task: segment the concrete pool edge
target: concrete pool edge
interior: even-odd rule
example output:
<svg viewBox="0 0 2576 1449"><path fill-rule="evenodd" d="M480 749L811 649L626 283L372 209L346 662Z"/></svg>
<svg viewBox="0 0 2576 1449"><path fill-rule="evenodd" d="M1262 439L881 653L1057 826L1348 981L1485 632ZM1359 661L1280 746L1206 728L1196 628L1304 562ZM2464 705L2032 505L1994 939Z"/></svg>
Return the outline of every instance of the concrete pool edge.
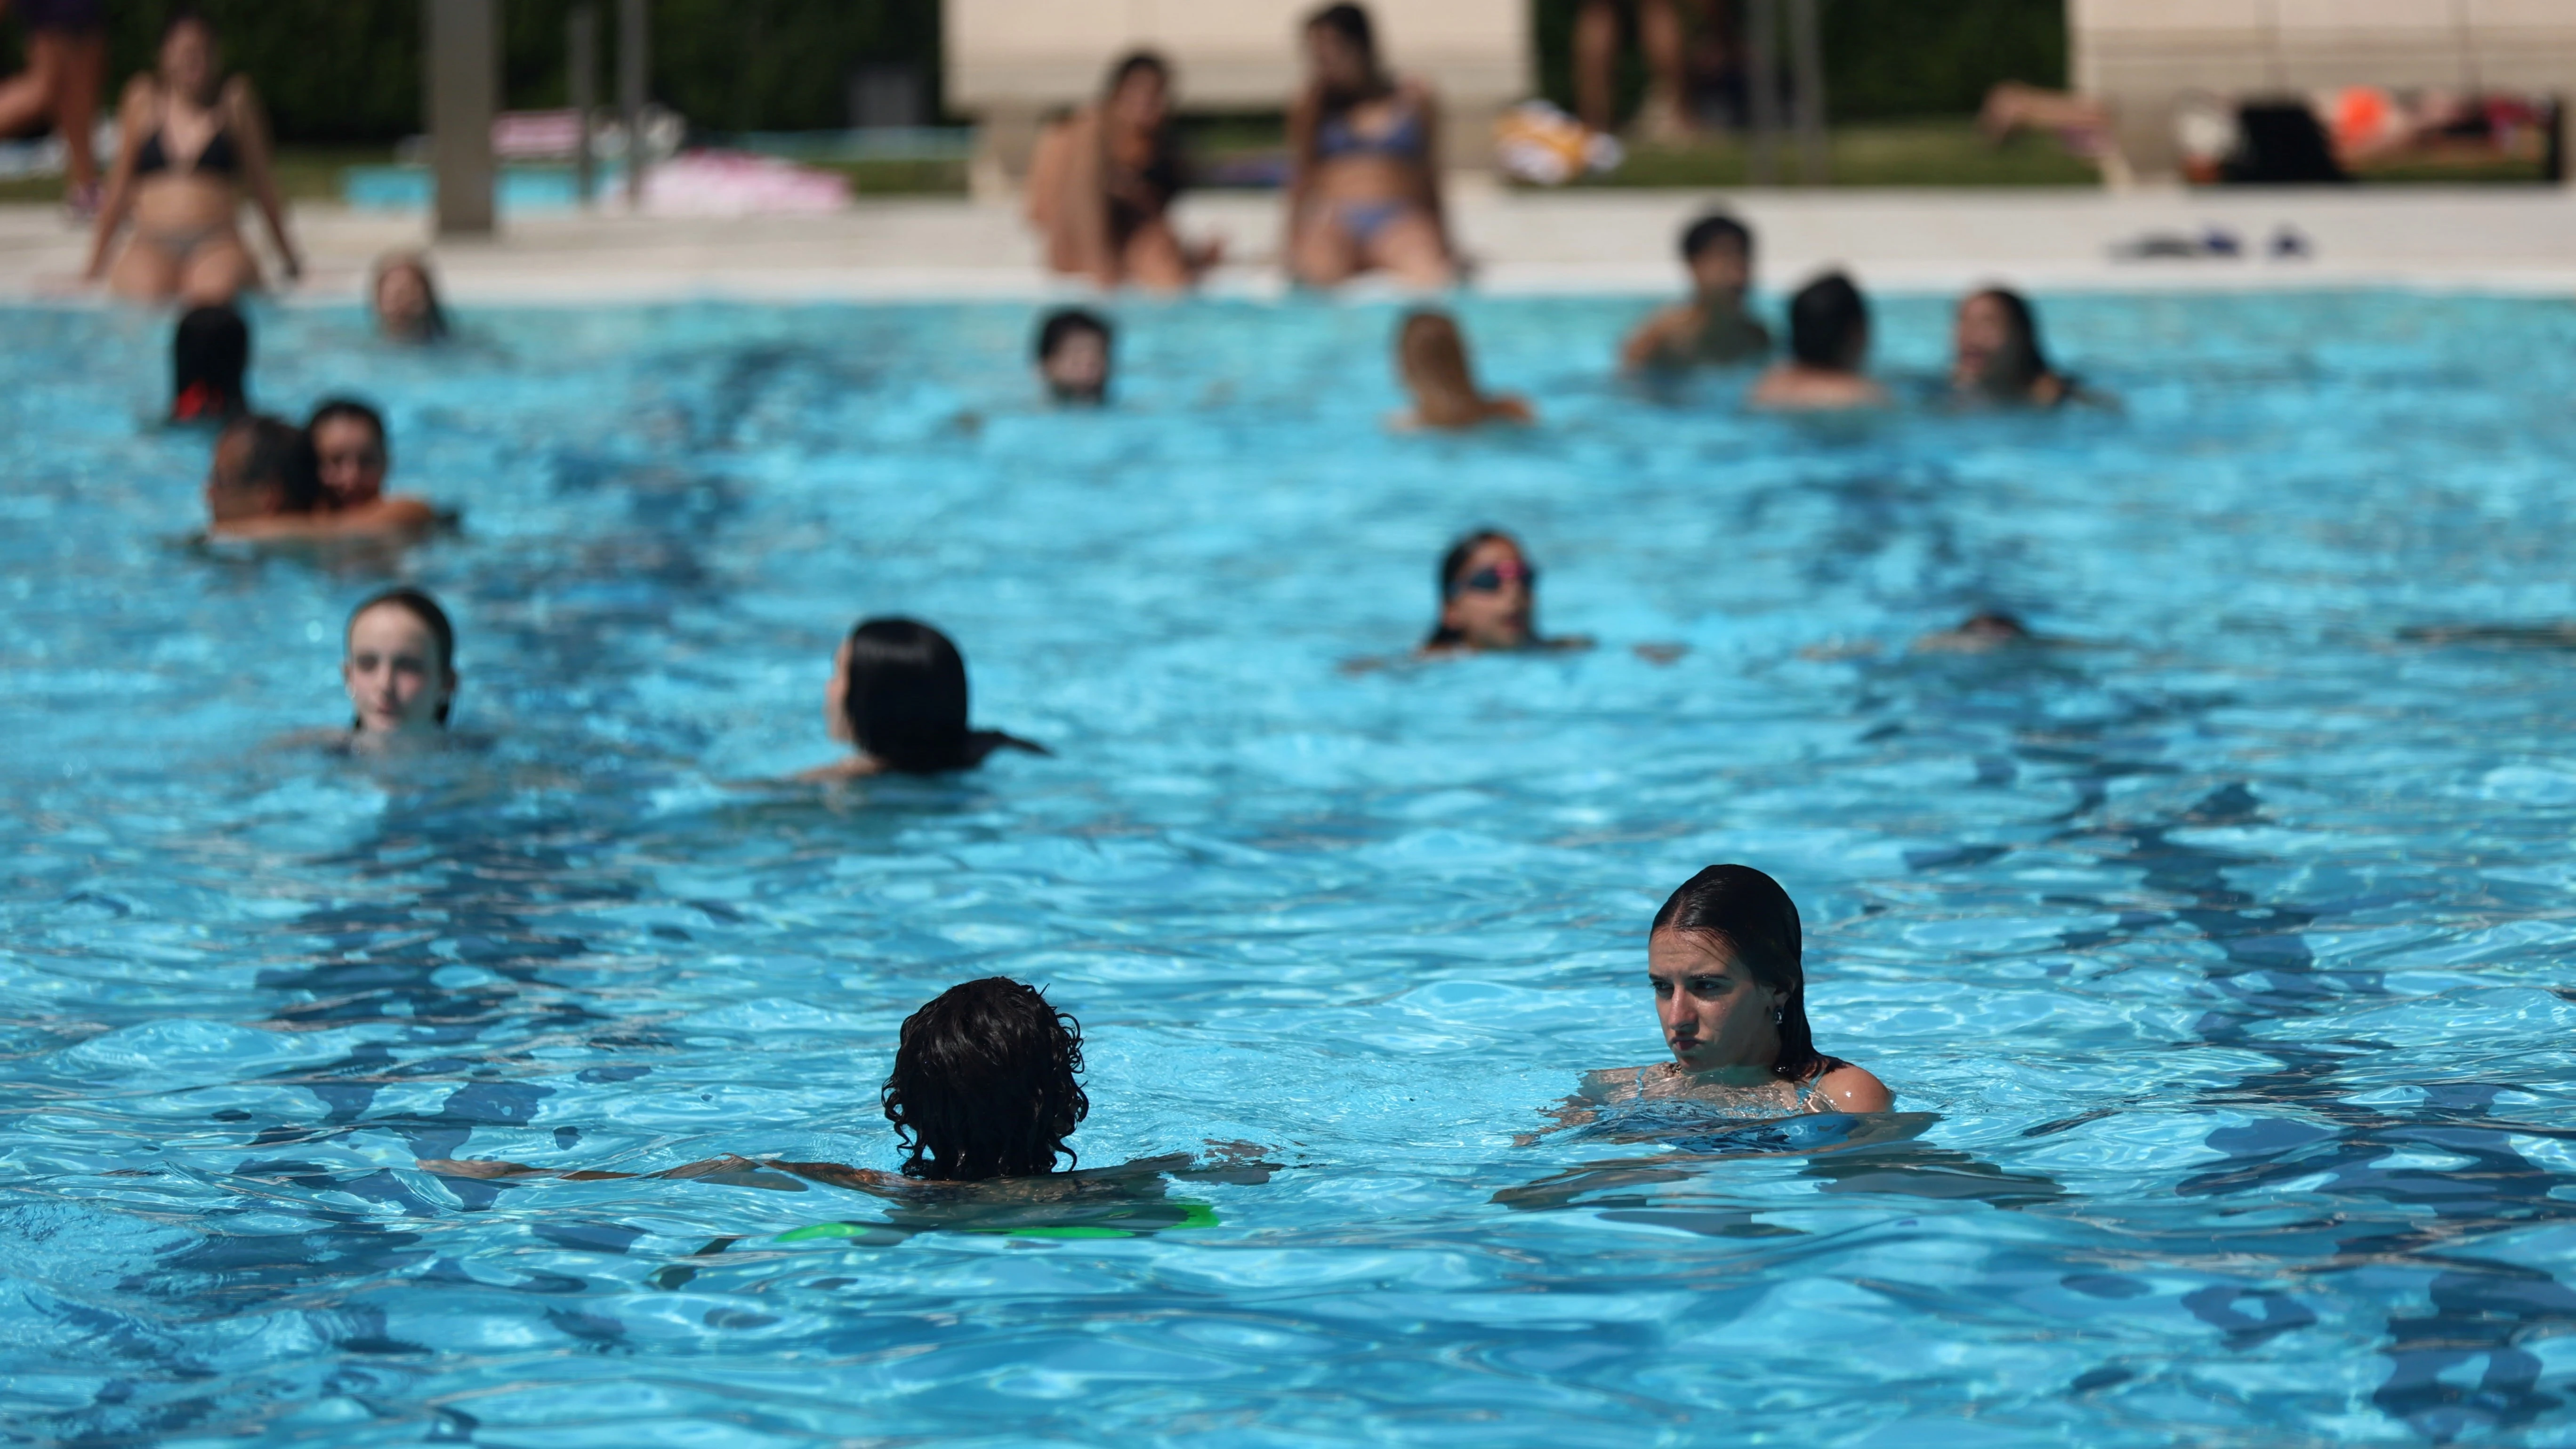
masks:
<svg viewBox="0 0 2576 1449"><path fill-rule="evenodd" d="M1466 187L1452 206L1462 245L1479 264L1472 291L1513 296L1661 294L1679 287L1671 239L1692 214L1719 205L1747 218L1761 235L1761 283L1778 293L1824 265L1846 266L1865 287L1892 292L1951 291L1994 280L2050 291L2210 291L2402 288L2576 297L2576 194L2549 188L2389 188L2247 192L1992 190L1512 192ZM1042 273L1015 208L956 199L887 198L822 215L722 218L597 215L506 218L500 238L435 246L445 291L455 303L597 303L692 299L753 301L1039 301L1095 294ZM307 204L293 221L309 265L304 282L280 295L288 303L345 304L381 252L427 242L421 215ZM74 303L97 294L75 281L88 238L51 206L0 206L0 301ZM1186 200L1184 229L1225 235L1243 261L1216 274L1209 296L1269 300L1287 292L1269 263L1278 225L1275 195L1213 192ZM2111 248L2150 237L2205 238L2215 232L2235 240L2243 256L2115 261ZM2268 255L2284 236L2305 246L2302 258ZM1395 294L1374 285L1353 290L1361 299Z"/></svg>

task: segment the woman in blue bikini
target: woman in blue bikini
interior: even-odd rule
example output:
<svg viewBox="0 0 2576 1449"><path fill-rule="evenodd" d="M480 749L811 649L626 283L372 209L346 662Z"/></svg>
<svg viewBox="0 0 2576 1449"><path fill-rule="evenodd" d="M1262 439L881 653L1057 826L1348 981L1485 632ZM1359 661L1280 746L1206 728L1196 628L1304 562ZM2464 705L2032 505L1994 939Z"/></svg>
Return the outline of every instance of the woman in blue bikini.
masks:
<svg viewBox="0 0 2576 1449"><path fill-rule="evenodd" d="M1366 270L1383 269L1407 285L1436 288L1452 284L1458 271L1445 224L1437 178L1437 99L1420 81L1389 76L1380 65L1368 15L1356 4L1340 3L1316 12L1304 29L1311 78L1292 106L1289 121L1292 162L1288 188L1288 269L1293 280L1312 286L1332 286Z"/></svg>

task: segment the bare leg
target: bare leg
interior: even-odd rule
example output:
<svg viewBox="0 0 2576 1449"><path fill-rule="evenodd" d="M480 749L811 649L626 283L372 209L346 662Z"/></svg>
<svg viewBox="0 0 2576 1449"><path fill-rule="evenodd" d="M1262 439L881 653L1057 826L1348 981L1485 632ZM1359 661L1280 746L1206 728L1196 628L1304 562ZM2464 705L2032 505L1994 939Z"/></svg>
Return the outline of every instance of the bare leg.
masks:
<svg viewBox="0 0 2576 1449"><path fill-rule="evenodd" d="M1619 44L1619 18L1614 0L1584 0L1574 21L1573 39L1574 78L1578 118L1593 131L1608 131L1612 121L1615 75Z"/></svg>
<svg viewBox="0 0 2576 1449"><path fill-rule="evenodd" d="M1333 214L1329 203L1317 203L1300 225L1292 249L1290 272L1293 279L1310 286L1329 287L1348 279L1360 269L1361 263L1355 245Z"/></svg>
<svg viewBox="0 0 2576 1449"><path fill-rule="evenodd" d="M260 280L255 260L237 237L225 235L208 240L192 251L179 269L178 291L184 300L193 305L230 304L241 292L257 287Z"/></svg>
<svg viewBox="0 0 2576 1449"><path fill-rule="evenodd" d="M31 128L54 112L61 81L59 66L62 59L60 49L48 43L55 37L43 31L31 36L27 49L27 70L0 85L0 136L13 135Z"/></svg>
<svg viewBox="0 0 2576 1449"><path fill-rule="evenodd" d="M168 299L179 291L180 263L160 247L137 235L128 240L109 271L108 286L114 294L131 300L156 302Z"/></svg>
<svg viewBox="0 0 2576 1449"><path fill-rule="evenodd" d="M1640 47L1647 65L1650 83L1646 103L1638 120L1639 130L1650 136L1682 135L1693 130L1686 103L1687 89L1685 38L1677 0L1640 0L1639 17Z"/></svg>
<svg viewBox="0 0 2576 1449"><path fill-rule="evenodd" d="M65 33L57 37L64 51L60 72L60 88L54 115L67 149L67 179L74 188L95 188L99 179L94 147L98 105L105 77L106 49L104 32Z"/></svg>
<svg viewBox="0 0 2576 1449"><path fill-rule="evenodd" d="M1366 263L1383 268L1406 285L1424 288L1444 288L1456 282L1454 267L1430 218L1415 209L1390 222L1372 237L1366 251Z"/></svg>

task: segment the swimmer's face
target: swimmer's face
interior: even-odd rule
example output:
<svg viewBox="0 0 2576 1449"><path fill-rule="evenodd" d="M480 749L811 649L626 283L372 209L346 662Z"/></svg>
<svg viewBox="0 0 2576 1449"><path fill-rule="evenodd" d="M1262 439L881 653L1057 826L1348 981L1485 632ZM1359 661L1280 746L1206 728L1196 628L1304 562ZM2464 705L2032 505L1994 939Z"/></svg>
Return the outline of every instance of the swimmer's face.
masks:
<svg viewBox="0 0 2576 1449"><path fill-rule="evenodd" d="M285 500L284 489L276 483L250 484L242 482L253 446L253 436L247 428L226 430L217 440L203 494L210 520L219 524L272 515L283 511Z"/></svg>
<svg viewBox="0 0 2576 1449"><path fill-rule="evenodd" d="M1721 236L1693 255L1689 264L1695 289L1702 294L1740 294L1749 286L1750 274L1749 261L1741 244L1730 237Z"/></svg>
<svg viewBox="0 0 2576 1449"><path fill-rule="evenodd" d="M359 614L349 627L343 666L344 685L362 733L422 734L439 728L438 712L453 696L457 680L441 666L435 635L419 617L397 604L380 604Z"/></svg>
<svg viewBox="0 0 2576 1449"><path fill-rule="evenodd" d="M339 507L353 507L373 502L381 496L388 468L387 452L382 437L361 418L334 414L314 429L313 438L323 489Z"/></svg>
<svg viewBox="0 0 2576 1449"><path fill-rule="evenodd" d="M377 282L375 308L380 329L389 336L406 337L418 334L427 323L429 292L419 271L414 265L402 264L387 267Z"/></svg>
<svg viewBox="0 0 2576 1449"><path fill-rule="evenodd" d="M215 77L216 55L212 32L202 22L188 21L173 27L162 42L158 58L159 73L165 84L178 93L194 98L206 96Z"/></svg>
<svg viewBox="0 0 2576 1449"><path fill-rule="evenodd" d="M1104 399L1109 370L1109 350L1106 338L1086 326L1066 332L1054 350L1041 363L1041 373L1052 395L1060 402L1098 402Z"/></svg>
<svg viewBox="0 0 2576 1449"><path fill-rule="evenodd" d="M1518 649L1531 643L1534 606L1534 576L1519 548L1507 539L1489 539L1479 544L1465 561L1442 608L1441 623L1472 649Z"/></svg>
<svg viewBox="0 0 2576 1449"><path fill-rule="evenodd" d="M1371 80L1367 59L1356 45L1338 31L1326 25L1314 25L1304 33L1311 75L1327 90L1349 92L1364 89Z"/></svg>
<svg viewBox="0 0 2576 1449"><path fill-rule="evenodd" d="M1733 951L1722 939L1705 932L1666 930L1654 933L1649 942L1649 976L1665 1041L1677 1066L1691 1072L1770 1064L1778 1055L1779 1037L1773 1014L1786 1004L1786 993L1766 987L1738 962Z"/></svg>
<svg viewBox="0 0 2576 1449"><path fill-rule="evenodd" d="M1150 67L1140 67L1125 78L1111 96L1108 108L1113 120L1123 127L1149 131L1161 129L1168 117L1169 91L1167 80L1161 72Z"/></svg>
<svg viewBox="0 0 2576 1449"><path fill-rule="evenodd" d="M828 736L835 741L856 744L847 709L851 641L845 636L835 653L832 673L823 696Z"/></svg>
<svg viewBox="0 0 2576 1449"><path fill-rule="evenodd" d="M2002 302L1988 294L1978 294L1961 302L1954 321L1954 383L1963 387L1980 386L1996 376L2014 346L2012 323Z"/></svg>

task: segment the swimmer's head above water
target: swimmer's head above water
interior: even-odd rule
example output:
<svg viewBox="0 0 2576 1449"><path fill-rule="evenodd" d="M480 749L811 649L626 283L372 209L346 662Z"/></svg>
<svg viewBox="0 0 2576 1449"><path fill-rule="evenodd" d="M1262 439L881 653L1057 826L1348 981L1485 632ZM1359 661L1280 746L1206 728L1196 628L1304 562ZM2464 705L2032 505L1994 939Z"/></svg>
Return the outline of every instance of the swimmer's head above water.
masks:
<svg viewBox="0 0 2576 1449"><path fill-rule="evenodd" d="M210 520L219 534L226 526L254 519L311 512L319 500L319 484L304 433L282 420L264 415L237 418L218 433L203 494Z"/></svg>
<svg viewBox="0 0 2576 1449"><path fill-rule="evenodd" d="M1465 429L1490 420L1529 422L1533 416L1527 402L1512 396L1488 396L1477 386L1463 333L1453 318L1443 312L1423 308L1406 314L1399 327L1395 347L1397 372L1413 403L1412 413L1399 424L1434 429Z"/></svg>
<svg viewBox="0 0 2576 1449"><path fill-rule="evenodd" d="M1711 213L1698 218L1684 231L1680 243L1681 256L1690 270L1696 292L1703 296L1739 297L1750 284L1754 244L1750 230L1740 220L1723 213Z"/></svg>
<svg viewBox="0 0 2576 1449"><path fill-rule="evenodd" d="M1083 1070L1081 1028L1075 1018L1052 1007L1038 989L996 976L953 987L920 1008L902 1023L894 1068L881 1091L883 1109L906 1153L905 1176L954 1182L1054 1173L1057 1157L1079 1161L1067 1140L1088 1113L1088 1098L1078 1080Z"/></svg>
<svg viewBox="0 0 2576 1449"><path fill-rule="evenodd" d="M948 637L932 626L901 617L863 620L839 646L824 699L827 728L834 739L854 745L860 753L859 770L828 767L809 779L881 772L928 774L975 768L997 748L1014 748L1045 755L1045 748L996 731L980 731L970 728L967 673L961 653Z"/></svg>
<svg viewBox="0 0 2576 1449"><path fill-rule="evenodd" d="M381 737L420 737L434 734L446 726L458 684L455 662L455 631L444 609L425 592L396 587L370 597L353 609L344 636L343 680L353 711L352 727L356 734Z"/></svg>
<svg viewBox="0 0 2576 1449"><path fill-rule="evenodd" d="M1443 556L1438 571L1441 606L1437 624L1423 646L1426 651L1520 650L1538 642L1534 621L1537 572L1511 534L1484 528L1457 540Z"/></svg>
<svg viewBox="0 0 2576 1449"><path fill-rule="evenodd" d="M1814 370L1857 373L1866 361L1870 343L1870 323L1867 303L1858 289L1845 274L1833 271L1807 284L1792 298L1789 315L1791 351L1797 363Z"/></svg>
<svg viewBox="0 0 2576 1449"><path fill-rule="evenodd" d="M1106 319L1085 308L1063 308L1047 314L1040 327L1035 346L1037 368L1053 399L1058 402L1095 405L1105 402L1111 374L1112 330Z"/></svg>
<svg viewBox="0 0 2576 1449"><path fill-rule="evenodd" d="M433 342L447 337L449 326L427 258L418 252L399 251L383 255L375 265L369 289L370 308L378 333L389 340L408 342Z"/></svg>
<svg viewBox="0 0 2576 1449"><path fill-rule="evenodd" d="M389 443L383 418L374 408L350 398L333 398L318 406L305 427L313 451L325 503L332 508L357 507L380 499L390 464Z"/></svg>
<svg viewBox="0 0 2576 1449"><path fill-rule="evenodd" d="M2027 301L2017 293L1999 286L1974 293L1960 303L1954 321L1954 362L1951 382L1958 391L2004 402L2055 402L2064 385L2049 386L2056 379L2041 343L2036 318Z"/></svg>
<svg viewBox="0 0 2576 1449"><path fill-rule="evenodd" d="M170 419L173 423L226 421L246 410L245 379L251 356L251 339L246 322L232 306L219 304L195 307L180 318L172 338L173 381Z"/></svg>
<svg viewBox="0 0 2576 1449"><path fill-rule="evenodd" d="M1649 938L1649 970L1664 1038L1676 1066L1691 1073L1757 1067L1790 1081L1810 1076L1819 1060L1804 1011L1801 921L1793 901L1775 879L1747 865L1710 865L1673 893L1653 919Z"/></svg>

